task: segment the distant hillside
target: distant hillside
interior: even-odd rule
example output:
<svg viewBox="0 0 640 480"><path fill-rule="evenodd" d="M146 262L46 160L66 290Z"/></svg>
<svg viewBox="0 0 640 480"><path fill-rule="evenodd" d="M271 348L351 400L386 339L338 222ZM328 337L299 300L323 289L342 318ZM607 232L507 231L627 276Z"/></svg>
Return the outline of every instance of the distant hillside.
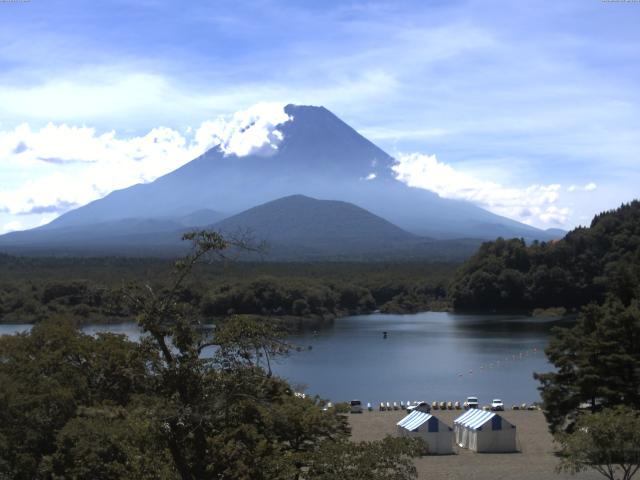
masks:
<svg viewBox="0 0 640 480"><path fill-rule="evenodd" d="M559 239L563 237L568 233L566 230L558 228L549 228L544 231L546 232L555 239Z"/></svg>
<svg viewBox="0 0 640 480"><path fill-rule="evenodd" d="M173 256L185 254L188 245L180 240L183 233L193 229L205 228L220 231L230 236L250 236L255 243L267 242L267 250L262 254L243 253L242 260L293 261L347 260L368 261L419 259L433 259L441 261L461 261L469 257L481 243L478 239L436 240L421 237L407 232L384 219L348 202L315 199L301 195L293 195L257 206L218 222L209 221L221 215L211 211L203 211L173 219L134 219L97 223L90 226L70 226L62 228L45 228L27 232L17 232L0 237L0 249L12 253L32 255L77 256L123 255L132 256Z"/></svg>
<svg viewBox="0 0 640 480"><path fill-rule="evenodd" d="M602 302L607 293L612 293L627 303L635 296L640 296L640 202L636 200L617 209L597 215L588 228L578 228L568 233L563 239L548 243L535 243L529 247L519 240L502 240L484 243L476 254L460 268L450 289L450 294L454 308L484 310L525 309L560 307L576 309L590 302Z"/></svg>
<svg viewBox="0 0 640 480"><path fill-rule="evenodd" d="M39 228L22 232L14 232L0 236L0 250L11 253L45 255L99 255L122 254L146 256L155 255L165 255L170 252L174 254L181 248L180 239L182 232L205 225L210 225L224 218L223 214L210 210L200 210L184 216L157 218L132 218L94 223L90 225L75 225L57 228Z"/></svg>
<svg viewBox="0 0 640 480"><path fill-rule="evenodd" d="M418 243L421 238L403 230L389 222L355 205L343 201L319 200L301 195L293 195L263 204L226 219L214 225L214 229L227 233L238 231L249 230L255 238L264 240L275 246L304 248L310 252L329 253L334 255L360 253L380 252Z"/></svg>
<svg viewBox="0 0 640 480"><path fill-rule="evenodd" d="M228 235L249 234L253 239L267 242L266 260L293 260L297 261L331 259L335 260L354 259L373 261L392 259L428 258L449 261L459 261L468 257L480 243L476 240L437 240L421 237L407 232L388 221L358 206L347 202L331 200L320 200L301 195L292 195L254 207L215 224L212 228Z"/></svg>

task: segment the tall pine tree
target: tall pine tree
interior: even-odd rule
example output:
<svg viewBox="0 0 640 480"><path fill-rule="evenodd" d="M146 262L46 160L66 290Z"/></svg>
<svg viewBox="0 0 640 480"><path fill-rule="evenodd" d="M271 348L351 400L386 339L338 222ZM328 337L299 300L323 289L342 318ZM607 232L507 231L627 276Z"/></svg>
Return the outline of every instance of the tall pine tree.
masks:
<svg viewBox="0 0 640 480"><path fill-rule="evenodd" d="M548 358L556 368L555 372L534 375L540 382L545 414L553 432L561 430L571 430L581 404L594 411L607 406L625 405L640 409L640 303L634 299L627 305L617 298L610 298L601 306L592 305L585 307L575 327L557 329L546 351Z"/></svg>

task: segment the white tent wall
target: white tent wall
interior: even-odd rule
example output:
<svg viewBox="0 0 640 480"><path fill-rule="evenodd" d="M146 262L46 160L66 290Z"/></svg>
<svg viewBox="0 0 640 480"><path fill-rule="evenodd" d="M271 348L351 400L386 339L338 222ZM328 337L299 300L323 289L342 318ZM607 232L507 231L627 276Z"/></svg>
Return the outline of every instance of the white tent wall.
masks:
<svg viewBox="0 0 640 480"><path fill-rule="evenodd" d="M464 446L464 441L463 437L464 433L464 428L457 424L454 424L454 439L456 444L460 446Z"/></svg>
<svg viewBox="0 0 640 480"><path fill-rule="evenodd" d="M489 453L500 453L513 452L517 451L516 444L516 428L500 416L492 412L486 412L479 410L470 410L454 421L454 434L456 443L463 448L467 448L473 451Z"/></svg>
<svg viewBox="0 0 640 480"><path fill-rule="evenodd" d="M432 415L421 412L413 412L397 423L399 436L414 437L422 438L427 445L429 454L433 454L440 455L453 453L453 429Z"/></svg>
<svg viewBox="0 0 640 480"><path fill-rule="evenodd" d="M516 428L510 425L506 426L504 420L503 421L502 429L498 431L492 431L490 424L482 428L489 431L477 431L475 437L477 438L475 448L469 448L480 453L501 453L516 452Z"/></svg>

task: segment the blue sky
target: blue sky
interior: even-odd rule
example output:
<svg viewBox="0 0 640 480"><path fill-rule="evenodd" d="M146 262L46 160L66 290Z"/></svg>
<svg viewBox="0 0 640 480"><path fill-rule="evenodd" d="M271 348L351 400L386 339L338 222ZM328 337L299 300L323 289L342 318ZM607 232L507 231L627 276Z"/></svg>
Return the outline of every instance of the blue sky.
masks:
<svg viewBox="0 0 640 480"><path fill-rule="evenodd" d="M401 161L398 174L405 182L434 190L445 197L469 199L486 208L544 228L588 223L593 214L637 197L640 180L640 3L592 0L507 2L463 0L443 1L338 2L234 1L33 1L0 3L0 232L38 225L71 208L133 183L149 181L189 160L196 151L194 137L204 123L263 102L323 105Z"/></svg>

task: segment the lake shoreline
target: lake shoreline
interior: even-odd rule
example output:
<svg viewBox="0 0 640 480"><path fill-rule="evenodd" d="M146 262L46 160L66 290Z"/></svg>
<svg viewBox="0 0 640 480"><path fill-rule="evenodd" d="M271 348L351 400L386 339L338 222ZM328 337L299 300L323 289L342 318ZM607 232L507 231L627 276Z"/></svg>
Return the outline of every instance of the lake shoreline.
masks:
<svg viewBox="0 0 640 480"><path fill-rule="evenodd" d="M397 315L378 313L364 315L323 318L320 323L297 323L287 336L287 341L294 347L288 356L271 359L274 373L295 385L307 385L301 391L337 402L359 399L376 405L383 401L462 401L469 395L478 396L483 404L500 397L508 406L539 401L538 383L533 379L533 373L553 370L544 354L550 330L557 322L520 316L460 315L443 312L427 312L418 314ZM126 335L135 342L142 334L137 324L130 322L110 325L91 324L80 327L85 332L92 335L102 331ZM30 329L32 325L0 325L0 333L13 333Z"/></svg>
<svg viewBox="0 0 640 480"><path fill-rule="evenodd" d="M418 473L418 480L494 480L499 479L522 480L539 480L546 479L569 480L577 478L568 474L559 474L554 471L558 461L555 455L555 446L542 411L516 411L508 410L499 413L517 428L517 444L518 452L501 454L475 453L454 445L454 455L424 456L414 460ZM366 411L361 414L347 414L352 431L351 441L373 441L382 439L387 435L397 436L396 423L406 415L405 411L373 412ZM431 412L448 426L453 427L453 422L465 410L440 410ZM595 472L582 472L579 478L588 480L602 478Z"/></svg>

